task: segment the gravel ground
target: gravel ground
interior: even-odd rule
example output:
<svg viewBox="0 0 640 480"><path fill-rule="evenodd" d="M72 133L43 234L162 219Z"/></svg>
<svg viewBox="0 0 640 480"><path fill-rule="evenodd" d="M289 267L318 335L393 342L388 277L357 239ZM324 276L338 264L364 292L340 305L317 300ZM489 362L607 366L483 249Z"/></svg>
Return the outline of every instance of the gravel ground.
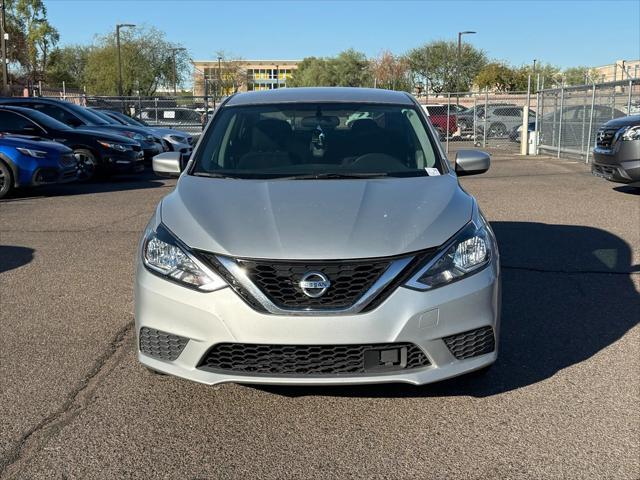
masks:
<svg viewBox="0 0 640 480"><path fill-rule="evenodd" d="M0 474L4 478L348 478L496 478L639 479L640 467L640 192L592 177L583 164L548 158L525 158L496 153L490 173L461 181L478 198L498 237L503 261L503 311L500 360L485 378L464 377L420 388L403 385L304 388L227 385L211 387L150 373L136 363L134 355L132 274L137 240L156 204L175 184L149 175L82 186L68 185L26 192L0 203Z"/></svg>

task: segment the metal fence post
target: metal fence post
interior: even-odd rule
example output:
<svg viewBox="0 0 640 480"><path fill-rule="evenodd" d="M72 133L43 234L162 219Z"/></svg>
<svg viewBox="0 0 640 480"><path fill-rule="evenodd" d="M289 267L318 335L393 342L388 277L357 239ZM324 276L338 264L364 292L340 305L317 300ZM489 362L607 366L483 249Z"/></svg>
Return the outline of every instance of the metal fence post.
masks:
<svg viewBox="0 0 640 480"><path fill-rule="evenodd" d="M629 81L628 86L629 87L627 103L627 110L626 114L629 115L631 114L631 107L632 93L633 85L633 81L630 77Z"/></svg>
<svg viewBox="0 0 640 480"><path fill-rule="evenodd" d="M521 155L528 155L528 142L529 138L528 134L529 114L530 102L531 80L531 75L528 75L528 80L526 100L525 106L523 108L523 114L522 129L520 137L521 143Z"/></svg>
<svg viewBox="0 0 640 480"><path fill-rule="evenodd" d="M62 92L63 100L66 100L66 85L64 80L62 83Z"/></svg>
<svg viewBox="0 0 640 480"><path fill-rule="evenodd" d="M539 123L540 101L540 74L538 74L536 82L536 108L535 112L534 135L534 149L535 155L538 155L539 131Z"/></svg>
<svg viewBox="0 0 640 480"><path fill-rule="evenodd" d="M591 138L593 126L593 118L595 101L596 85L597 84L593 83L592 90L591 108L590 112L589 127L588 133L587 150L586 156L585 163L589 163L589 156L591 148Z"/></svg>
<svg viewBox="0 0 640 480"><path fill-rule="evenodd" d="M155 121L157 124L158 120L158 98L156 97L154 98L155 116Z"/></svg>
<svg viewBox="0 0 640 480"><path fill-rule="evenodd" d="M475 94L473 98L474 99L473 114L473 127L472 139L474 146L478 146L477 141L477 97Z"/></svg>
<svg viewBox="0 0 640 480"><path fill-rule="evenodd" d="M449 153L449 141L450 119L450 107L451 93L448 93L447 100L447 115L446 130L445 134L446 138L446 150L447 156Z"/></svg>
<svg viewBox="0 0 640 480"><path fill-rule="evenodd" d="M559 121L558 140L557 154L557 158L560 158L561 149L562 135L562 127L563 123L562 119L564 99L564 78L561 85L561 90L560 95L561 93L560 102L560 117Z"/></svg>
<svg viewBox="0 0 640 480"><path fill-rule="evenodd" d="M486 146L487 132L487 124L488 102L488 87L486 87L485 92L485 100L483 120L483 148L487 147Z"/></svg>

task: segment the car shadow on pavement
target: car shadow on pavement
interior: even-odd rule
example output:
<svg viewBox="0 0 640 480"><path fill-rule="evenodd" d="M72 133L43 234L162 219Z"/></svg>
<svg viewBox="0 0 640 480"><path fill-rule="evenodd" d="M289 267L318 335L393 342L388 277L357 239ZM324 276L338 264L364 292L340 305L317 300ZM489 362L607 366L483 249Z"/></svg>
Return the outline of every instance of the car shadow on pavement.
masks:
<svg viewBox="0 0 640 480"><path fill-rule="evenodd" d="M136 175L131 175L115 176L107 178L99 178L95 180L84 183L72 182L74 183L55 184L25 189L18 189L8 198L1 200L0 203L15 202L37 198L67 196L101 193L164 187L171 188L175 185L175 181L167 181L167 179L159 177L150 171L146 171L142 174Z"/></svg>
<svg viewBox="0 0 640 480"><path fill-rule="evenodd" d="M4 245L0 245L0 273L1 273L18 268L29 263L33 260L33 256L34 250L30 248L17 246Z"/></svg>
<svg viewBox="0 0 640 480"><path fill-rule="evenodd" d="M640 268L631 264L632 250L624 240L606 231L590 227L521 222L493 222L492 226L498 239L501 256L503 280L503 298L499 361L484 375L468 375L425 386L394 384L336 387L256 387L272 393L288 396L323 395L335 396L390 397L466 396L485 397L528 386L549 378L566 368L584 361L616 342L640 321L640 296L632 281L632 275L637 276Z"/></svg>
<svg viewBox="0 0 640 480"><path fill-rule="evenodd" d="M639 195L640 197L640 187L636 187L625 185L623 186L618 186L613 188L615 191L632 195Z"/></svg>

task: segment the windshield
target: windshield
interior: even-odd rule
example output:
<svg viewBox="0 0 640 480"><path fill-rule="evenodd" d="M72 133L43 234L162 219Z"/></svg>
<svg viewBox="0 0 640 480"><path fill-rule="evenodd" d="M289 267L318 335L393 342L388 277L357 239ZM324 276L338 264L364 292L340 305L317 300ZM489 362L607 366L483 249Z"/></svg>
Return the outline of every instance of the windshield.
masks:
<svg viewBox="0 0 640 480"><path fill-rule="evenodd" d="M37 110L28 108L30 109L21 109L21 113L23 113L31 119L46 129L63 131L70 130L74 130L71 127Z"/></svg>
<svg viewBox="0 0 640 480"><path fill-rule="evenodd" d="M117 125L122 125L122 123L114 119L102 112L97 110L91 110L90 112L99 117L104 121L108 123L108 124Z"/></svg>
<svg viewBox="0 0 640 480"><path fill-rule="evenodd" d="M128 116L124 114L119 112L109 111L108 115L110 115L114 116L122 122L129 125L142 127L146 127L149 126L145 123L141 121Z"/></svg>
<svg viewBox="0 0 640 480"><path fill-rule="evenodd" d="M203 144L197 151L191 174L205 176L225 176L237 178L338 178L398 176L427 176L427 168L443 171L434 147L420 115L414 107L380 104L319 103L315 104L288 104L224 107L202 140Z"/></svg>
<svg viewBox="0 0 640 480"><path fill-rule="evenodd" d="M76 115L90 125L109 125L110 123L103 119L99 116L87 109L74 104L68 103L70 104L66 104L66 107L73 111L75 115Z"/></svg>

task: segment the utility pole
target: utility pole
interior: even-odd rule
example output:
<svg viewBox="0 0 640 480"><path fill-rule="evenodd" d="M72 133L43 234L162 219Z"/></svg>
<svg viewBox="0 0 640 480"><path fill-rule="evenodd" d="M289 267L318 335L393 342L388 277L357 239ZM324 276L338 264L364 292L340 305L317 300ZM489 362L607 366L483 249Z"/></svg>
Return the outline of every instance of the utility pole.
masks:
<svg viewBox="0 0 640 480"><path fill-rule="evenodd" d="M133 28L137 25L131 24L116 24L116 42L117 52L118 74L118 96L122 96L123 92L122 91L122 66L121 60L120 37L120 29L124 27L129 27Z"/></svg>
<svg viewBox="0 0 640 480"><path fill-rule="evenodd" d="M8 79L7 64L7 51L6 44L7 36L5 26L5 0L0 0L1 15L0 18L0 47L2 55L2 74L3 88L2 93L7 94Z"/></svg>
<svg viewBox="0 0 640 480"><path fill-rule="evenodd" d="M462 36L468 34L474 34L478 32L472 31L464 31L462 32L458 32L457 56L456 61L456 90L459 90L460 78L460 68L461 56L462 40ZM459 96L457 91L456 101L459 106Z"/></svg>
<svg viewBox="0 0 640 480"><path fill-rule="evenodd" d="M222 97L221 92L221 64L222 57L221 56L217 56L218 68L218 77L217 82L216 97L220 96L221 97Z"/></svg>
<svg viewBox="0 0 640 480"><path fill-rule="evenodd" d="M182 47L178 47L176 48L171 48L173 64L172 73L173 92L175 97L177 94L177 75L176 56L176 52L186 50L186 49Z"/></svg>

